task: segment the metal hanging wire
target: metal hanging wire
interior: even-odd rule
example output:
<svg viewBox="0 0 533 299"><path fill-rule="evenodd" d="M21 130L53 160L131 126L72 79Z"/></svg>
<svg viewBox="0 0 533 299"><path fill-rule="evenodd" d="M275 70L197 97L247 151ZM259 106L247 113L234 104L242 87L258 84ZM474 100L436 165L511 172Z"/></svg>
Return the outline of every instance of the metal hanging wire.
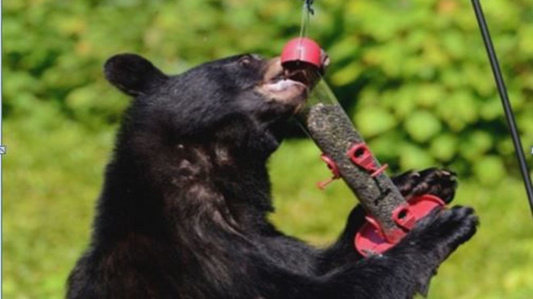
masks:
<svg viewBox="0 0 533 299"><path fill-rule="evenodd" d="M507 90L501 70L491 37L482 8L481 3L477 0L471 0L476 16L482 36L489 59L498 90L502 103L507 121L511 134L520 169L526 189L526 190L532 214L533 212L533 186L529 172L524 152L518 131L515 119L509 99Z"/></svg>

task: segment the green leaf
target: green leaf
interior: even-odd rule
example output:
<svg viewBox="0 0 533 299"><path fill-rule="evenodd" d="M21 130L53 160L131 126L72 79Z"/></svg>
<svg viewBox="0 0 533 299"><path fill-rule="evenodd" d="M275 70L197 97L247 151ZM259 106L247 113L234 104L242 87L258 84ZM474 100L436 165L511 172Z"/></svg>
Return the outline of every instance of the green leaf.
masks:
<svg viewBox="0 0 533 299"><path fill-rule="evenodd" d="M445 90L441 84L427 84L422 86L418 89L416 99L419 106L425 108L432 108L442 100L446 99L447 94Z"/></svg>
<svg viewBox="0 0 533 299"><path fill-rule="evenodd" d="M362 70L359 63L356 60L348 65L342 68L336 72L331 76L331 80L334 85L338 86L342 86L351 83L356 80L358 76L362 73Z"/></svg>
<svg viewBox="0 0 533 299"><path fill-rule="evenodd" d="M458 138L451 134L445 134L437 137L431 142L430 151L433 156L443 161L449 161L453 158L457 151L458 142Z"/></svg>
<svg viewBox="0 0 533 299"><path fill-rule="evenodd" d="M442 127L440 122L434 115L427 111L421 111L416 111L410 115L410 117L405 121L404 126L406 130L409 134L415 141L422 142L428 141L430 139L438 133L439 133Z"/></svg>
<svg viewBox="0 0 533 299"><path fill-rule="evenodd" d="M404 145L399 148L402 154L400 158L400 164L401 168L405 170L412 169L421 169L431 167L435 163L433 159L427 150L424 150L416 146L412 145Z"/></svg>
<svg viewBox="0 0 533 299"><path fill-rule="evenodd" d="M440 118L448 124L453 131L461 131L467 124L474 123L478 118L478 108L473 95L464 90L462 90L452 94L449 98L442 99L437 108L437 112Z"/></svg>
<svg viewBox="0 0 533 299"><path fill-rule="evenodd" d="M396 121L392 115L392 114L383 109L378 107L374 107L360 110L356 115L354 121L357 127L365 137L371 137L379 134L388 130L392 128L396 125Z"/></svg>
<svg viewBox="0 0 533 299"><path fill-rule="evenodd" d="M506 176L506 170L503 162L500 157L496 156L486 156L476 163L475 162L473 170L476 176L481 182L487 185L494 184L498 182Z"/></svg>
<svg viewBox="0 0 533 299"><path fill-rule="evenodd" d="M478 161L482 156L492 148L493 144L493 140L490 134L484 131L477 131L463 136L462 142L460 147L461 155L467 159L472 162Z"/></svg>

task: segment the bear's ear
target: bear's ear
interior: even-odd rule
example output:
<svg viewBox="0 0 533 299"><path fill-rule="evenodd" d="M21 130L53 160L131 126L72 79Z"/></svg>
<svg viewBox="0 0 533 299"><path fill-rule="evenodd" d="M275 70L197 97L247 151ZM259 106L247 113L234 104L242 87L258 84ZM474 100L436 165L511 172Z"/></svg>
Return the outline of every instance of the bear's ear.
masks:
<svg viewBox="0 0 533 299"><path fill-rule="evenodd" d="M108 81L122 91L130 95L135 96L146 94L166 81L169 78L164 74L145 58L135 54L119 54L108 59L104 67L105 75Z"/></svg>

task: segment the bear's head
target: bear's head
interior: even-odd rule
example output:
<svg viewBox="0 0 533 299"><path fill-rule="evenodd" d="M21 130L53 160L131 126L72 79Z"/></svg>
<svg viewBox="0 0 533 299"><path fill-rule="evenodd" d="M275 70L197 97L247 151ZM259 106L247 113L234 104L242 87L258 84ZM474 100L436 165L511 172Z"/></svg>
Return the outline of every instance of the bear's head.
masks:
<svg viewBox="0 0 533 299"><path fill-rule="evenodd" d="M265 59L256 55L247 54L235 56L203 64L179 75L167 76L146 59L134 54L121 54L110 58L105 65L105 74L107 79L120 90L134 97L134 101L130 110L128 127L136 127L136 131L147 131L158 136L168 144L188 142L225 144L239 151L261 153L267 156L277 147L283 135L283 124L302 107L308 95L310 88L317 78L315 71L305 67L289 71L283 69L279 58Z"/></svg>

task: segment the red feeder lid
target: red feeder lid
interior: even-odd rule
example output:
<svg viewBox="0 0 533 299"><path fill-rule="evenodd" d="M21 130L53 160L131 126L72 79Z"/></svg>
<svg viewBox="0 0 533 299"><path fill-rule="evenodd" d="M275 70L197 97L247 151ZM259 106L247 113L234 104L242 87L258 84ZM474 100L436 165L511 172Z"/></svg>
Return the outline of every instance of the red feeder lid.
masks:
<svg viewBox="0 0 533 299"><path fill-rule="evenodd" d="M314 41L308 38L299 37L291 40L284 46L281 56L281 63L284 64L288 62L300 61L309 63L319 68L323 67L322 66L322 50L318 44Z"/></svg>

